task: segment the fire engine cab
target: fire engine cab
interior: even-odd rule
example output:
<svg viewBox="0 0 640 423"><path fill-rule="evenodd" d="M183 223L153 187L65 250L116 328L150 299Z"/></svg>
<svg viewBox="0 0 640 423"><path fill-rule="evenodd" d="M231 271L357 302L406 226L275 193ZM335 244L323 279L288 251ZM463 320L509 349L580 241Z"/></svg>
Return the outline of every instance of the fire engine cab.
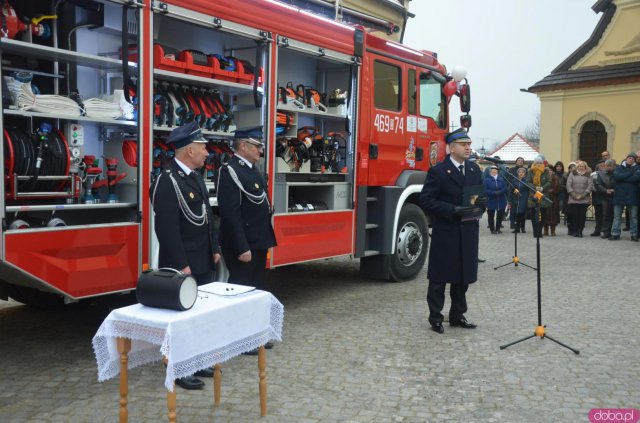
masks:
<svg viewBox="0 0 640 423"><path fill-rule="evenodd" d="M0 46L3 108L0 126L4 138L0 158L4 183L0 185L0 216L2 223L0 250L0 297L38 305L132 291L142 270L154 266L156 251L148 186L173 152L163 143L172 128L196 120L209 142L210 154L204 169L212 207L216 210L216 171L233 153L229 145L236 128L264 125L267 144L258 168L265 174L274 210L273 223L278 243L269 253L267 268L341 256L359 257L362 274L395 282L414 278L425 264L428 247L428 220L418 204L427 169L445 157L444 135L448 130L449 104L456 96L460 98L461 125L470 127L470 91L462 69L449 75L434 53L414 49L375 34L364 26L341 23L285 2L273 0L153 0L20 0L3 1Z"/></svg>

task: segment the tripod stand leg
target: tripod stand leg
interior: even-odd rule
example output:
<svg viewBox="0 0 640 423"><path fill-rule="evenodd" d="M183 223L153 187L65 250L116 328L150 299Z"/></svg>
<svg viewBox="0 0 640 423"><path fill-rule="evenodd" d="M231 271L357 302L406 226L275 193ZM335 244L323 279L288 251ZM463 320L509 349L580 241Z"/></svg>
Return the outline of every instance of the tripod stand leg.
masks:
<svg viewBox="0 0 640 423"><path fill-rule="evenodd" d="M577 355L579 354L579 350L573 348L568 346L565 344L545 334L544 337L549 339L554 342L568 349L573 352Z"/></svg>
<svg viewBox="0 0 640 423"><path fill-rule="evenodd" d="M536 336L535 332L533 335L528 336L505 345L500 346L501 351L502 350L507 348L511 346L524 341L532 338Z"/></svg>
<svg viewBox="0 0 640 423"><path fill-rule="evenodd" d="M525 263L520 261L518 264L529 268L533 270L537 270L536 268Z"/></svg>
<svg viewBox="0 0 640 423"><path fill-rule="evenodd" d="M494 266L494 270L496 270L503 267L513 264L515 263L512 261L507 263L506 263L502 265L495 267ZM517 264L516 265L517 267Z"/></svg>

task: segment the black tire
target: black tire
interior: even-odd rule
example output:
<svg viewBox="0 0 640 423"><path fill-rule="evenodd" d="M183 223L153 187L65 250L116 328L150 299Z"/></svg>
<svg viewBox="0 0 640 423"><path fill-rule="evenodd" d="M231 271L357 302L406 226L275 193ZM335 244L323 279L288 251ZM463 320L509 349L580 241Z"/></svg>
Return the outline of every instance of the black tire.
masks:
<svg viewBox="0 0 640 423"><path fill-rule="evenodd" d="M420 207L411 203L405 203L400 212L396 234L394 253L390 257L390 266L389 281L396 282L411 280L415 278L423 268L426 260L429 245L428 224L426 216Z"/></svg>

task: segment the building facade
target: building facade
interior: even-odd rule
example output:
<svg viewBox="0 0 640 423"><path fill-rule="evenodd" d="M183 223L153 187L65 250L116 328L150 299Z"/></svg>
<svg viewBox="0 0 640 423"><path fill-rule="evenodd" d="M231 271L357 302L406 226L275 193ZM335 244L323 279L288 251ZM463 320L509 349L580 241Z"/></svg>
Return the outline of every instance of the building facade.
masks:
<svg viewBox="0 0 640 423"><path fill-rule="evenodd" d="M608 150L616 161L623 160L628 152L640 150L640 0L600 0L592 6L593 12L603 14L590 38L546 77L532 86L527 91L537 94L541 101L540 148L548 157L561 158L565 163L577 159L585 160L591 166L599 159L602 150Z"/></svg>

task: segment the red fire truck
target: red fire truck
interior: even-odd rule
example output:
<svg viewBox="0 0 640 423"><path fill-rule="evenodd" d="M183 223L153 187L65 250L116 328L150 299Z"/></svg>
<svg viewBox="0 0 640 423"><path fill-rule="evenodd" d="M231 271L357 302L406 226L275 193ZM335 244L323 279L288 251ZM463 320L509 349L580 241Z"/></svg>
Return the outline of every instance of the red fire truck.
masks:
<svg viewBox="0 0 640 423"><path fill-rule="evenodd" d="M0 152L4 181L0 186L2 233L0 248L0 298L32 303L64 302L133 290L141 270L153 266L156 249L148 189L161 158L171 154L162 141L174 127L195 119L211 143L206 169L212 204L215 210L215 171L232 153L229 146L235 128L263 124L267 136L265 154L260 166L269 181L269 194L275 209L273 224L279 245L269 252L268 268L339 256L359 257L362 274L397 282L415 277L424 265L428 247L428 221L417 202L428 168L446 155L443 138L448 129L450 99L458 95L463 114L461 124L469 126L469 87L463 75L453 79L432 52L418 50L375 36L362 26L341 24L276 0L171 0L99 0L73 1L11 0L4 3L1 48L4 147Z"/></svg>

